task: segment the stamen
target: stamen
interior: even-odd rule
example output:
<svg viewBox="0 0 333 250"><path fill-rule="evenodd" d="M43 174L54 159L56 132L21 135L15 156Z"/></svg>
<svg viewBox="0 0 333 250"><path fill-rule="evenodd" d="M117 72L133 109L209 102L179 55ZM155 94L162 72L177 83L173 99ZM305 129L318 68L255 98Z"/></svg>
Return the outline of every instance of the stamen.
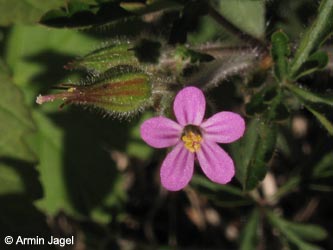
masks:
<svg viewBox="0 0 333 250"><path fill-rule="evenodd" d="M191 125L189 125L184 128L184 129L182 138L181 138L184 143L185 148L191 152L192 153L196 152L200 149L201 145L202 137L200 130L198 127Z"/></svg>

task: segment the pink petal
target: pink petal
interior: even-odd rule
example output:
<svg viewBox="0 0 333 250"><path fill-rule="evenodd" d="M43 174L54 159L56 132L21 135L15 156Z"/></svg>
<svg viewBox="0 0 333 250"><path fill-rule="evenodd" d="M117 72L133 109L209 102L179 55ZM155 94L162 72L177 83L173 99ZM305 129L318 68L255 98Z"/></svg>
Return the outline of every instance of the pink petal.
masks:
<svg viewBox="0 0 333 250"><path fill-rule="evenodd" d="M203 92L199 89L195 87L186 87L179 92L175 98L173 107L175 115L179 124L184 126L188 124L200 125L203 119L205 112L206 103L205 98Z"/></svg>
<svg viewBox="0 0 333 250"><path fill-rule="evenodd" d="M167 189L171 191L177 191L185 187L189 182L193 174L194 162L194 154L190 152L184 147L182 141L175 146L175 147L167 156L162 164L160 173L162 185Z"/></svg>
<svg viewBox="0 0 333 250"><path fill-rule="evenodd" d="M229 143L237 140L244 135L245 127L245 122L243 118L239 115L235 113L231 112L219 112L202 123L201 127L204 131L204 138L213 141L220 143Z"/></svg>
<svg viewBox="0 0 333 250"><path fill-rule="evenodd" d="M233 161L230 157L219 145L214 142L205 140L201 145L201 149L197 153L197 157L201 167L203 171L209 179L213 181L222 184L226 184L231 180L235 173L234 165Z"/></svg>
<svg viewBox="0 0 333 250"><path fill-rule="evenodd" d="M182 127L175 122L167 118L163 117L155 117L147 120L141 125L140 130L141 136L144 141L149 145L156 148L160 148L169 147L175 145L179 140L181 135Z"/></svg>

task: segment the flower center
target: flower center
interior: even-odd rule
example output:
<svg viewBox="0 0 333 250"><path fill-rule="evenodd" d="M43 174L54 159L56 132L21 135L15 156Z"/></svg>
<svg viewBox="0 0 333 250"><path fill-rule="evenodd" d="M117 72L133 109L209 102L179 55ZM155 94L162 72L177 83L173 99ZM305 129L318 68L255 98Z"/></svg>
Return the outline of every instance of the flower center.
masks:
<svg viewBox="0 0 333 250"><path fill-rule="evenodd" d="M188 125L184 128L181 138L184 143L185 148L191 152L192 153L197 152L200 148L201 145L200 144L202 140L202 135L199 127L197 126L192 125Z"/></svg>

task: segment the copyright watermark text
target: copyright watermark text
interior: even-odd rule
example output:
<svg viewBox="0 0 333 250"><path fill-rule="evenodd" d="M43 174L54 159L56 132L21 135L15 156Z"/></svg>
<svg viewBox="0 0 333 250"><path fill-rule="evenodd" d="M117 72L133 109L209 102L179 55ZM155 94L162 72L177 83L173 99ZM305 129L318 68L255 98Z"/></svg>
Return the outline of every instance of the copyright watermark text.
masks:
<svg viewBox="0 0 333 250"><path fill-rule="evenodd" d="M28 246L37 245L53 245L62 247L72 245L74 245L74 236L64 238L60 238L52 236L49 237L51 238L46 238L37 236L33 237L27 237L19 236L15 237L9 236L5 236L4 239L4 243L7 245L20 245L24 246L24 245Z"/></svg>

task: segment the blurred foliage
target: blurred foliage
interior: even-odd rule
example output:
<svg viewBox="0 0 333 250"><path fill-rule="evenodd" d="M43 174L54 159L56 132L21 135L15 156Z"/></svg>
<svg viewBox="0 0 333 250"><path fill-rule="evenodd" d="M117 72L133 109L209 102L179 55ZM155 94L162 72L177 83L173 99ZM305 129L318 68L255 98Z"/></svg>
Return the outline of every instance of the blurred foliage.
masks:
<svg viewBox="0 0 333 250"><path fill-rule="evenodd" d="M263 38L265 34L265 0L233 0L231 1L218 1L219 5L219 9L222 15L232 22L242 30L249 33L254 36L259 38ZM245 23L243 17L246 16L250 16L249 20Z"/></svg>
<svg viewBox="0 0 333 250"><path fill-rule="evenodd" d="M66 249L272 249L333 249L333 241L328 233L333 231L332 204L333 159L332 64L333 0L312 1L308 0L281 1L247 0L134 0L0 0L0 139L0 227L1 245L5 235L75 237L75 247ZM177 91L187 85L195 85L206 92L209 113L232 109L246 117L247 127L245 137L225 148L233 157L236 168L236 177L230 184L222 186L211 182L204 177L198 168L189 186L178 193L166 192L159 183L159 167L165 153L148 147L140 138L139 125L154 113L170 116L173 98ZM117 81L129 80L125 88L113 90L112 94L133 93L112 99L112 105L98 109L87 102L76 102L84 107L66 106L68 99L63 99L64 104L54 103L40 106L35 103L37 95L61 90L69 96L75 94L75 88L93 87L106 72L118 74ZM141 94L130 83L136 76L137 71L148 79L150 93L139 96L140 102L135 101L134 94ZM114 87L112 81L106 81L106 86ZM44 246L40 249L53 249L58 247ZM130 106L123 113L123 104Z"/></svg>

